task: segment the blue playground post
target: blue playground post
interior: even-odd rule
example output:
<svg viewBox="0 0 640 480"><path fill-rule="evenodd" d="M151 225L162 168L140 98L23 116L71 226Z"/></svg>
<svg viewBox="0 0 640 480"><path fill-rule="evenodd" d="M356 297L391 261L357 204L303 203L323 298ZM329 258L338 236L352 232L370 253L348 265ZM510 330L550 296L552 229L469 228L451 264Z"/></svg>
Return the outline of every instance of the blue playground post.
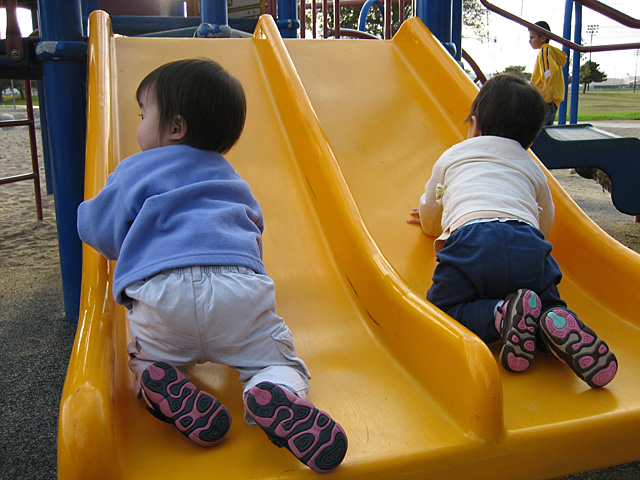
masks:
<svg viewBox="0 0 640 480"><path fill-rule="evenodd" d="M573 61L571 94L570 117L570 124L577 124L578 107L579 91L580 87L579 83L580 71L580 52L574 50L573 55ZM582 5L574 1L575 7L574 43L580 45L581 41L582 21Z"/></svg>
<svg viewBox="0 0 640 480"><path fill-rule="evenodd" d="M452 9L452 0L415 0L416 10L415 15L420 18L433 34L437 38L443 43L451 43Z"/></svg>
<svg viewBox="0 0 640 480"><path fill-rule="evenodd" d="M224 0L200 0L201 23L209 23L213 25L228 25L228 21L227 2Z"/></svg>
<svg viewBox="0 0 640 480"><path fill-rule="evenodd" d="M298 34L298 29L300 25L298 18L297 0L277 0L277 14L278 18L276 22L283 38L297 38Z"/></svg>
<svg viewBox="0 0 640 480"><path fill-rule="evenodd" d="M558 117L558 125L565 125L567 117L567 103L569 68L569 60L562 69L565 86L564 99L559 108ZM573 0L565 0L565 7L563 31L563 38L567 39L571 39L571 32L572 14ZM570 59L570 49L563 45L563 51Z"/></svg>
<svg viewBox="0 0 640 480"><path fill-rule="evenodd" d="M415 15L420 18L433 34L450 52L454 56L458 53L454 51L456 47L452 42L452 30L453 6L453 2L459 0L416 0L415 5Z"/></svg>
<svg viewBox="0 0 640 480"><path fill-rule="evenodd" d="M38 0L40 19L40 39L38 55L43 65L43 83L46 101L47 129L43 131L50 148L52 181L56 212L60 258L66 319L71 322L78 322L82 268L82 245L76 231L76 209L83 199L86 123L86 43L83 37L80 1Z"/></svg>

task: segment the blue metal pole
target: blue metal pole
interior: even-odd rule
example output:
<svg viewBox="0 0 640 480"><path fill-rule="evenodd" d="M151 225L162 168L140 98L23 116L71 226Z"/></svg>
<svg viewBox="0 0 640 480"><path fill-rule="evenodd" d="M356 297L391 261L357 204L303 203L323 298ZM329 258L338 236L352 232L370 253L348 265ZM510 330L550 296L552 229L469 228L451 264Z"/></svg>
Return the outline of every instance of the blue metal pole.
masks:
<svg viewBox="0 0 640 480"><path fill-rule="evenodd" d="M201 22L204 23L209 23L215 25L228 25L227 1L223 0L200 0Z"/></svg>
<svg viewBox="0 0 640 480"><path fill-rule="evenodd" d="M366 21L368 13L373 6L376 6L380 12L382 17L384 18L384 6L379 4L377 0L368 0L362 5L360 13L358 23L358 30L364 32L366 27Z"/></svg>
<svg viewBox="0 0 640 480"><path fill-rule="evenodd" d="M278 0L277 5L278 18L276 22L283 38L297 38L298 33L297 33L300 23L298 19L297 0Z"/></svg>
<svg viewBox="0 0 640 480"><path fill-rule="evenodd" d="M573 56L572 81L571 92L570 119L570 124L577 124L579 92L580 86L579 82L580 72L580 52L574 51ZM574 37L574 43L579 44L581 43L582 20L582 5L576 2L575 3L575 14Z"/></svg>
<svg viewBox="0 0 640 480"><path fill-rule="evenodd" d="M568 89L569 67L569 60L562 69L564 79L565 89L563 102L560 105L558 115L558 125L565 125L567 118L567 97ZM563 38L567 39L571 39L571 29L573 0L566 0L565 3L564 24L563 29ZM569 48L563 46L563 52L569 57L571 53Z"/></svg>
<svg viewBox="0 0 640 480"><path fill-rule="evenodd" d="M43 82L45 94L47 122L47 135L49 140L61 268L66 319L71 322L77 322L79 313L80 290L82 271L82 245L76 230L76 213L78 205L83 201L86 124L86 52L85 58L69 59L57 59L55 54L49 60L43 60ZM40 19L40 45L46 45L48 51L64 51L68 44L78 46L85 42L83 36L80 0L70 1L38 0Z"/></svg>
<svg viewBox="0 0 640 480"><path fill-rule="evenodd" d="M452 25L452 41L456 47L456 53L455 57L458 62L460 62L462 57L462 44L461 46L462 38L463 8L463 0L453 0Z"/></svg>
<svg viewBox="0 0 640 480"><path fill-rule="evenodd" d="M452 43L451 44L452 32L452 0L416 0L416 14L425 24L433 34L442 43L451 51Z"/></svg>

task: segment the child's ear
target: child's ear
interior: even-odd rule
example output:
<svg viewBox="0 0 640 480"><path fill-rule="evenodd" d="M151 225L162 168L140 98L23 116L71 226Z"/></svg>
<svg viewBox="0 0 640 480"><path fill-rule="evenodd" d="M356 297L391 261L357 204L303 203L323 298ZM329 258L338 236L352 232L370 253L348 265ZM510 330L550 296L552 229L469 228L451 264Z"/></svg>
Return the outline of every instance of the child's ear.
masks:
<svg viewBox="0 0 640 480"><path fill-rule="evenodd" d="M185 119L180 115L175 115L171 124L169 134L169 140L175 143L181 143L184 139L187 133L187 123Z"/></svg>
<svg viewBox="0 0 640 480"><path fill-rule="evenodd" d="M468 139L480 136L482 135L477 119L478 118L474 115L470 117L469 124L468 135L467 137Z"/></svg>

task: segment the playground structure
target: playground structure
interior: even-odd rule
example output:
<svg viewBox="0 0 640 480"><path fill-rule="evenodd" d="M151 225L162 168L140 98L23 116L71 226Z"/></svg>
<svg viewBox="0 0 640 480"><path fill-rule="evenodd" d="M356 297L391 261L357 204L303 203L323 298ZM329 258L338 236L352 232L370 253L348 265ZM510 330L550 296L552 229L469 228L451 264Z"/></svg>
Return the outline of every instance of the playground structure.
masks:
<svg viewBox="0 0 640 480"><path fill-rule="evenodd" d="M74 67L89 59L85 183L87 197L95 195L120 159L137 151L135 89L140 79L158 64L197 53L219 61L245 84L250 109L245 134L229 158L252 186L266 216L265 263L277 286L279 310L295 333L300 354L312 370L312 400L343 423L351 444L344 464L331 475L337 478L514 478L546 478L639 459L640 379L633 367L639 360L640 329L633 300L640 275L640 257L618 244L591 222L549 175L558 215L550 240L565 275L560 293L608 342L620 361L620 373L607 389L591 390L547 354L540 354L529 372L520 376L499 370L495 351L423 299L435 262L430 239L405 222L439 153L465 137L463 121L477 89L420 19L409 19L391 40L298 40L280 35L271 16L262 18L250 39L209 39L114 37L109 16L97 11L90 16L89 55L83 55L80 39L65 62ZM124 309L114 304L110 291L112 264L85 247L79 325L60 409L58 477L63 478L187 477L217 471L227 478L299 478L309 472L286 452L274 451L260 431L243 424L239 385L231 370L211 364L192 369L195 383L217 394L227 405L236 420L227 440L216 449L201 450L146 413L134 396L125 348L127 337Z"/></svg>
<svg viewBox="0 0 640 480"><path fill-rule="evenodd" d="M640 138L622 138L596 128L589 124L545 127L531 147L548 169L573 168L591 169L598 168L606 174L609 181L605 184L610 193L613 204L621 212L634 216L637 223L640 219L640 156Z"/></svg>
<svg viewBox="0 0 640 480"><path fill-rule="evenodd" d="M10 128L20 126L28 126L30 142L31 164L31 172L10 177L0 178L0 185L24 181L33 181L36 212L37 220L43 220L43 215L40 180L40 174L37 153L36 131L31 86L29 80L25 84L25 95L27 111L27 119L11 119L11 115L7 120L0 120L0 128Z"/></svg>

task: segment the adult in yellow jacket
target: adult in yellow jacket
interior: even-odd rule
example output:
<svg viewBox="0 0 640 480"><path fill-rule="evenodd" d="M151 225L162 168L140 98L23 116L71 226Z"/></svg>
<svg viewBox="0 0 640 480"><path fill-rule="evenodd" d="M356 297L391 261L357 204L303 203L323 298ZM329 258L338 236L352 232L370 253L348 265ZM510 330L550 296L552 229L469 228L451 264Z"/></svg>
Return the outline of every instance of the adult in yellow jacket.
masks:
<svg viewBox="0 0 640 480"><path fill-rule="evenodd" d="M529 30L529 42L533 49L540 49L532 76L531 83L541 94L547 104L549 113L547 118L546 125L553 125L558 107L564 98L565 90L565 86L563 74L561 69L567 63L567 57L565 53L559 49L549 44L549 38L539 34L533 30ZM541 21L534 24L549 31L551 31L547 22Z"/></svg>

